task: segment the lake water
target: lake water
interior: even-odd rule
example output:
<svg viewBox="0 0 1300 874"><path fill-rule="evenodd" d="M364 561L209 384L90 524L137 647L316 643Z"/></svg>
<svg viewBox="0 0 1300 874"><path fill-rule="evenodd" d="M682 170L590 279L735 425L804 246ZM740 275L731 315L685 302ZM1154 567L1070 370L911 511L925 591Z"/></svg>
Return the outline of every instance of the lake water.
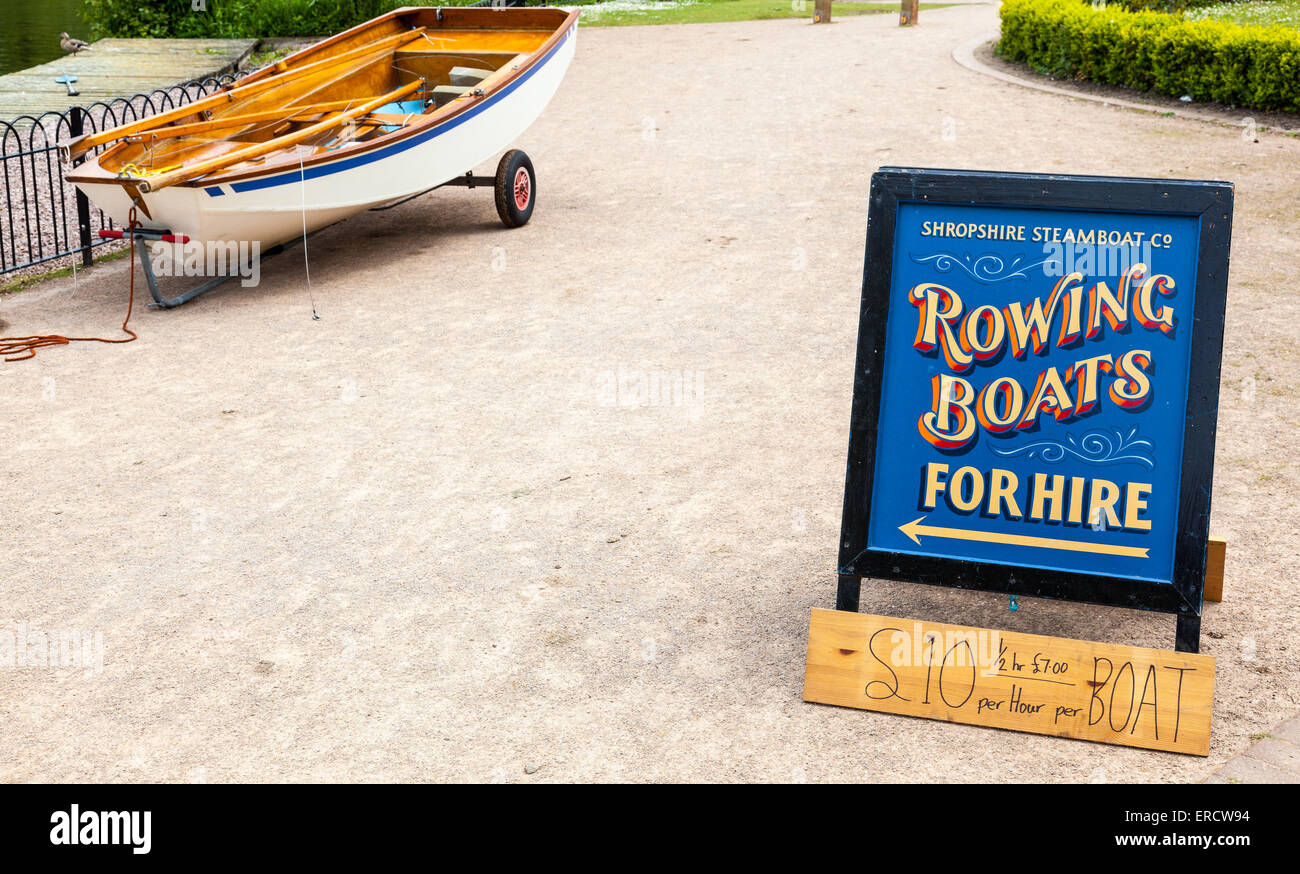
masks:
<svg viewBox="0 0 1300 874"><path fill-rule="evenodd" d="M83 0L0 0L0 74L12 72L54 60L64 54L59 45L59 32L66 31L74 37L89 41L89 33L81 14Z"/></svg>

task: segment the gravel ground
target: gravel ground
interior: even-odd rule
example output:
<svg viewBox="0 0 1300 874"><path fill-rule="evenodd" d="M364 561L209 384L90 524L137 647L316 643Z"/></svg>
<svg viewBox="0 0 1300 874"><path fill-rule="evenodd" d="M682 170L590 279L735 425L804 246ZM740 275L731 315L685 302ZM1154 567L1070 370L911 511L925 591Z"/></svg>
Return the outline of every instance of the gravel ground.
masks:
<svg viewBox="0 0 1300 874"><path fill-rule="evenodd" d="M956 66L951 48L996 25L994 6L928 11L920 28L898 29L892 17L587 30L558 99L520 142L538 166L541 198L530 226L505 232L485 191L448 190L334 227L310 241L314 322L299 249L266 263L259 288L226 288L177 311L137 313L138 343L53 349L0 370L6 456L0 512L5 537L0 632L84 632L103 642L87 666L0 668L5 730L0 775L5 780L498 780L1199 781L1299 706L1293 532L1300 463L1295 443L1296 346L1289 334L1300 300L1288 291L1300 224L1300 140L1118 110L1007 85ZM1213 523L1229 540L1225 603L1208 607L1203 649L1218 659L1213 750L1205 759L805 704L800 699L809 608L832 605L869 176L879 164L1232 179L1238 192ZM1172 617L1028 599L1012 614L1003 597L889 582L864 585L864 611L1139 645L1171 647ZM127 261L0 299L11 333L112 331L124 307Z"/></svg>

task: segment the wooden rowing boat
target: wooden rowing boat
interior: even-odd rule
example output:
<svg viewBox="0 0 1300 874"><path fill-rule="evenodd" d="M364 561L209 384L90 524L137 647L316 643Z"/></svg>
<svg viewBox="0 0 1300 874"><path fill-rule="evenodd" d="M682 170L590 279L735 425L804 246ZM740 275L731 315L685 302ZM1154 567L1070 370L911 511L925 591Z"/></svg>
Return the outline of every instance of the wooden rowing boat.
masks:
<svg viewBox="0 0 1300 874"><path fill-rule="evenodd" d="M65 161L86 158L67 177L118 224L125 224L133 205L145 226L202 241L255 241L268 248L366 209L389 204L454 180L510 145L539 115L558 88L575 51L578 13L549 8L405 8L385 15L290 55L203 99L168 112L59 144ZM521 224L532 211L532 164L524 157L509 166L506 202L516 221L501 213L507 224Z"/></svg>

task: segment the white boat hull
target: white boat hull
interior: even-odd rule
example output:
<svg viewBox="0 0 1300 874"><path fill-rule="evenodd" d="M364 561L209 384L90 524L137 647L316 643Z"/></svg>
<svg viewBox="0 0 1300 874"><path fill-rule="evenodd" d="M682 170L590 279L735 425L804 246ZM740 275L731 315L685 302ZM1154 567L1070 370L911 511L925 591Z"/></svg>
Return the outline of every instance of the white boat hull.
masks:
<svg viewBox="0 0 1300 874"><path fill-rule="evenodd" d="M337 159L286 172L280 167L266 174L227 183L171 186L142 196L149 215L136 214L143 226L184 235L195 241L258 242L263 250L334 223L362 211L408 197L463 175L507 147L536 120L558 89L576 50L576 22L546 56L505 88L466 111L418 133L379 148L353 154L343 147ZM78 181L77 186L120 227L126 227L132 203L121 185Z"/></svg>

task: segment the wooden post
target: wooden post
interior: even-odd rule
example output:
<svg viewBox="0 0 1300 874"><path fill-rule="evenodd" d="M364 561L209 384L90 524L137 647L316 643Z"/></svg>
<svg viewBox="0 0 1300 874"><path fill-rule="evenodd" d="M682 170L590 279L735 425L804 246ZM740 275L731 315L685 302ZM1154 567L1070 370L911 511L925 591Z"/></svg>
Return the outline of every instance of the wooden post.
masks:
<svg viewBox="0 0 1300 874"><path fill-rule="evenodd" d="M1208 548L1203 597L1205 601L1214 602L1221 602L1222 598L1226 552L1226 540L1212 536L1208 539Z"/></svg>
<svg viewBox="0 0 1300 874"><path fill-rule="evenodd" d="M831 23L831 0L815 0L814 13L814 23Z"/></svg>
<svg viewBox="0 0 1300 874"><path fill-rule="evenodd" d="M899 26L907 26L916 25L919 13L919 0L901 0Z"/></svg>

